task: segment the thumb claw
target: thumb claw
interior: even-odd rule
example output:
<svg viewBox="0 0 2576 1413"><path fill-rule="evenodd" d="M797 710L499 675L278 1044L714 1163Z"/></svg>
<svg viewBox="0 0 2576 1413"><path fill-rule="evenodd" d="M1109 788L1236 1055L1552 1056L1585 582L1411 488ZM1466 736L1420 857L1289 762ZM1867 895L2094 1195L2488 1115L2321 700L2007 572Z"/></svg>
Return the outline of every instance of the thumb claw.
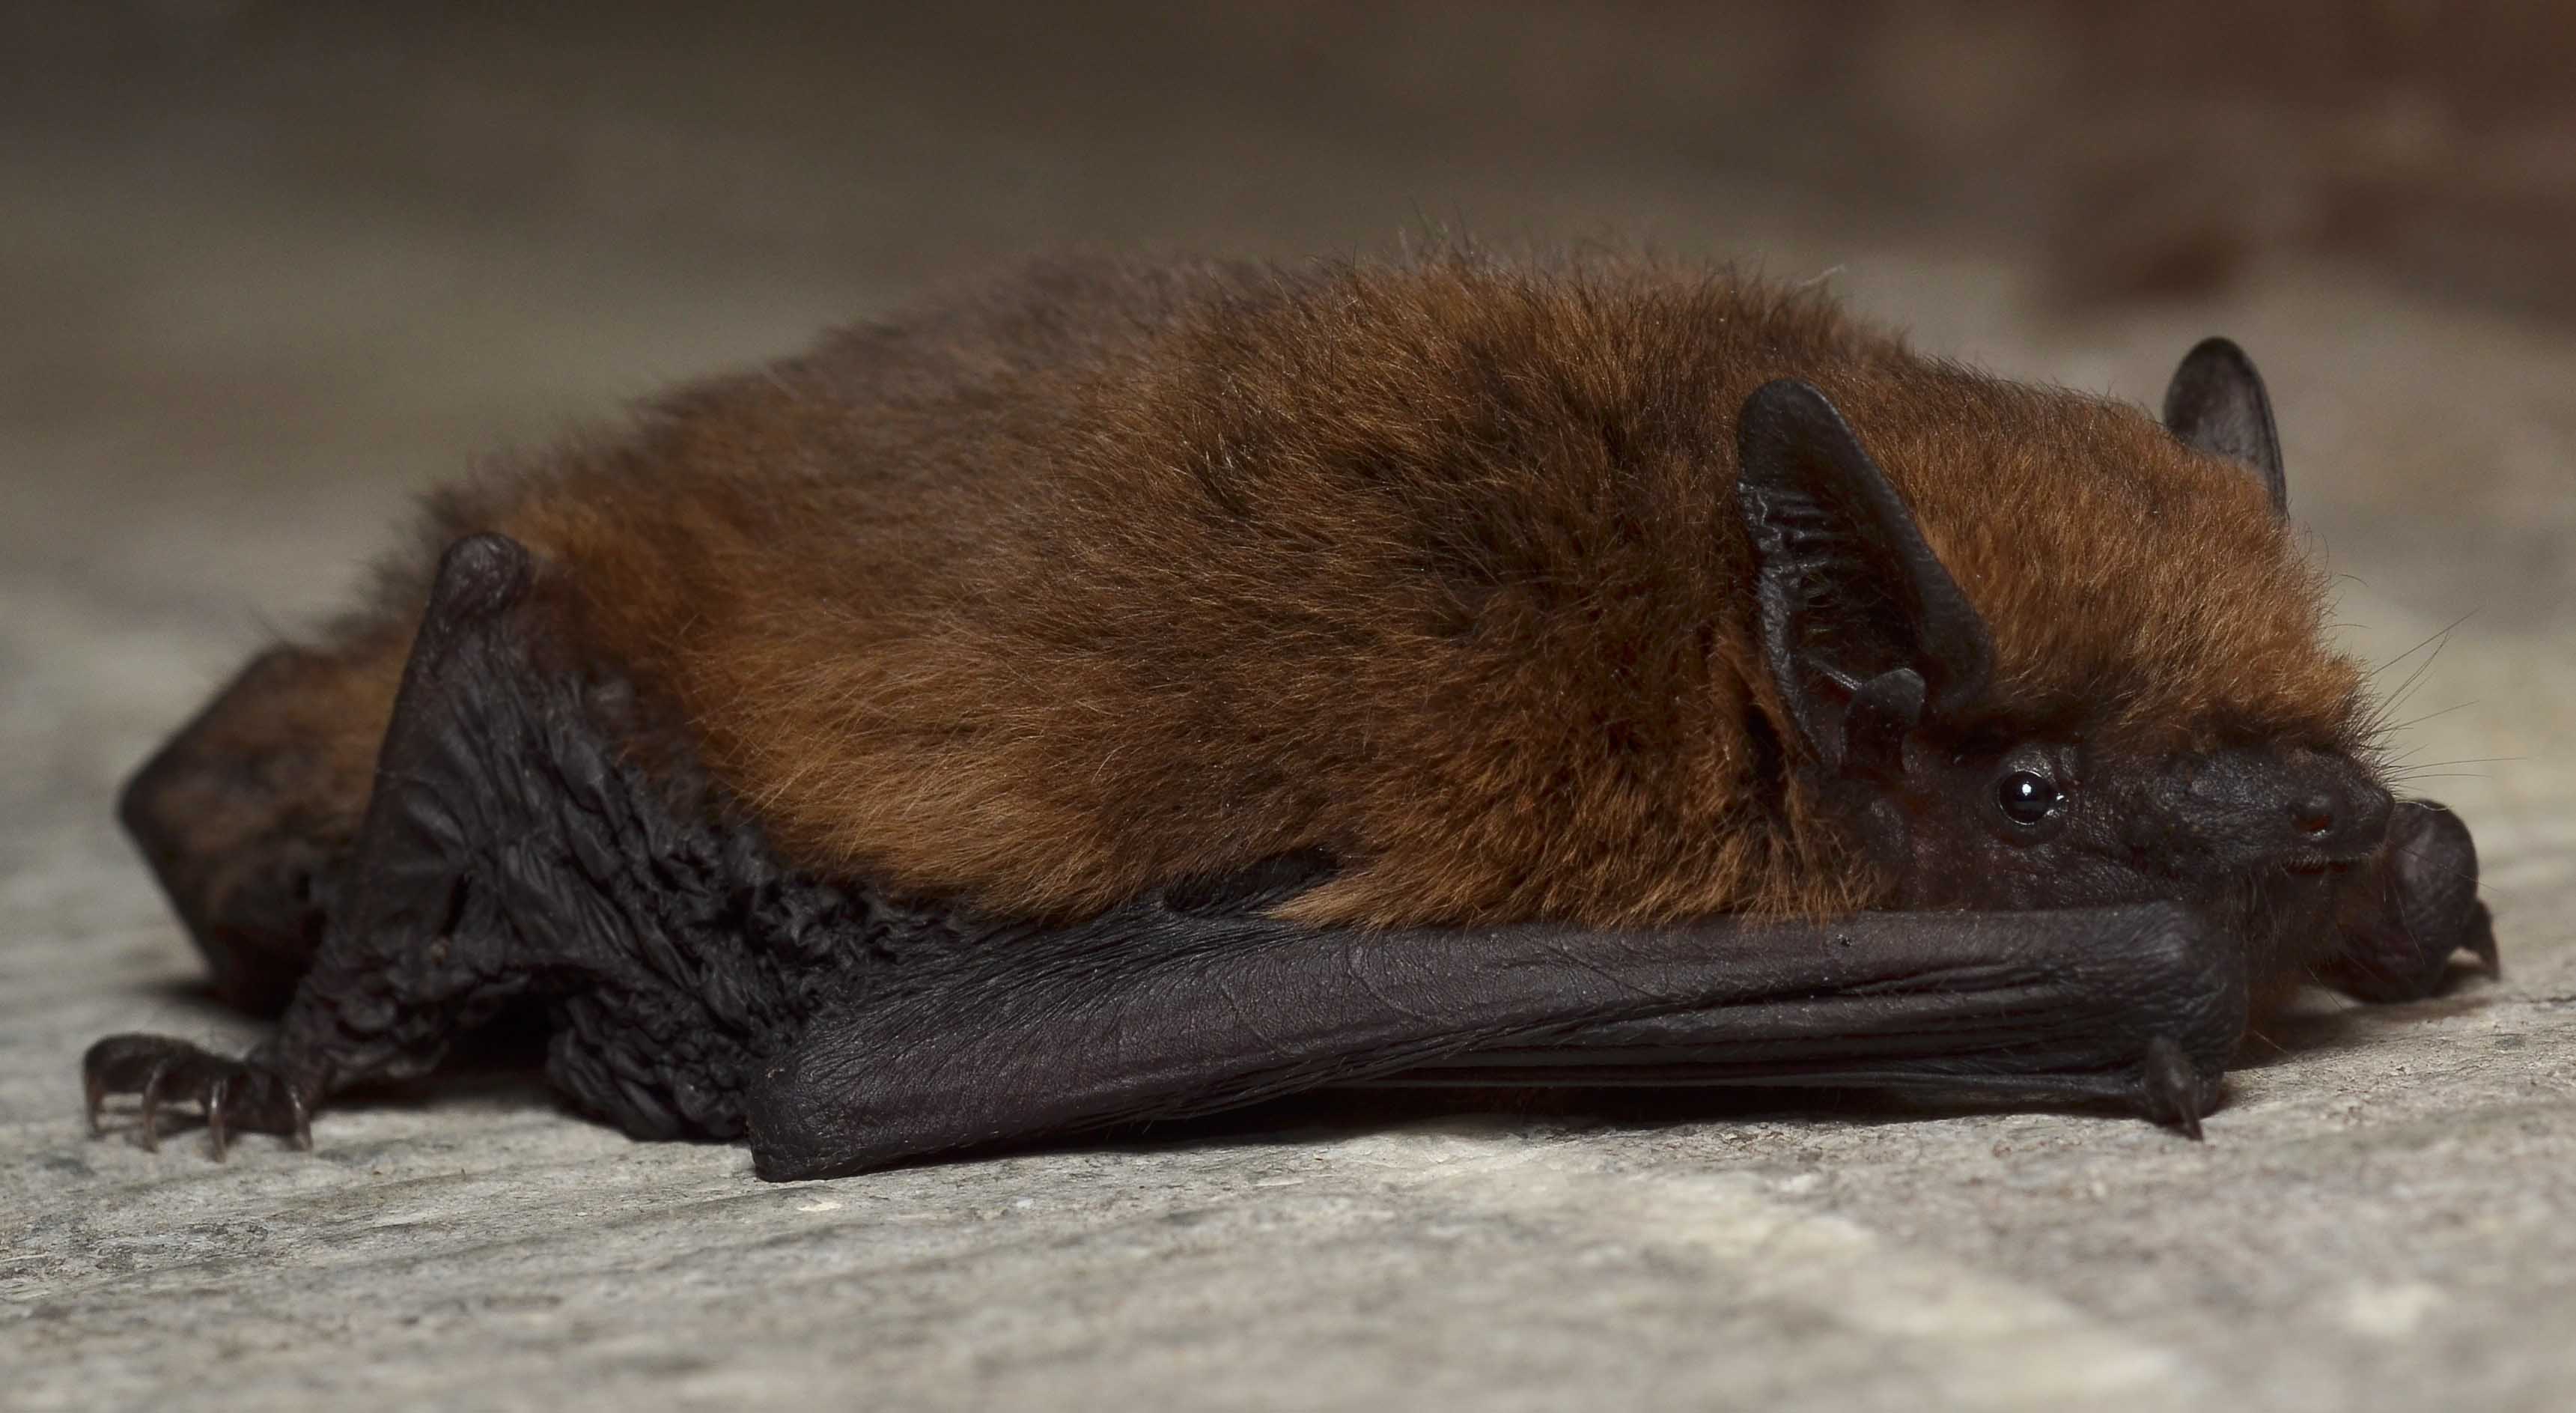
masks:
<svg viewBox="0 0 2576 1413"><path fill-rule="evenodd" d="M229 1096L230 1083L229 1079L217 1079L208 1087L203 1100L203 1114L208 1127L212 1158L218 1162L224 1161L228 1152L228 1138L226 1118L226 1103Z"/></svg>
<svg viewBox="0 0 2576 1413"><path fill-rule="evenodd" d="M2193 1142L2204 1140L2202 1123L2203 1097L2201 1080L2179 1043L2169 1037L2159 1036L2149 1041L2141 1062L2141 1100L2151 1119L2172 1125Z"/></svg>

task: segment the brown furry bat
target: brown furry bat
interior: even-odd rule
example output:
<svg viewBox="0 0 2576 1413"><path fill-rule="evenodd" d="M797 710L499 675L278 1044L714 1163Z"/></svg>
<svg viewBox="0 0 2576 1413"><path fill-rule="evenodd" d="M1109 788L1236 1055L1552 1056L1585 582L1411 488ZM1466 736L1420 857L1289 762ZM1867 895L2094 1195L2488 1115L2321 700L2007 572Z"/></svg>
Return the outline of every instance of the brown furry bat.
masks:
<svg viewBox="0 0 2576 1413"><path fill-rule="evenodd" d="M2379 999L2424 994L2460 947L2492 955L2467 832L2436 806L2394 803L2374 770L2364 674L2325 644L2323 583L2290 532L2269 407L2244 356L2215 339L2185 360L2161 424L2127 406L1927 360L1812 297L1674 267L1443 254L1388 265L1055 266L657 402L625 433L570 445L437 498L424 554L398 562L378 608L261 659L131 782L123 813L232 999L284 1012L278 1036L241 1062L154 1037L114 1037L89 1054L88 1091L198 1100L213 1127L296 1132L329 1092L434 1066L449 1039L519 1000L548 1007L557 1081L635 1133L749 1135L764 1174L811 1174L1223 1107L1323 1083L1859 1083L2130 1096L2192 1130L2250 1013L2312 977Z"/></svg>

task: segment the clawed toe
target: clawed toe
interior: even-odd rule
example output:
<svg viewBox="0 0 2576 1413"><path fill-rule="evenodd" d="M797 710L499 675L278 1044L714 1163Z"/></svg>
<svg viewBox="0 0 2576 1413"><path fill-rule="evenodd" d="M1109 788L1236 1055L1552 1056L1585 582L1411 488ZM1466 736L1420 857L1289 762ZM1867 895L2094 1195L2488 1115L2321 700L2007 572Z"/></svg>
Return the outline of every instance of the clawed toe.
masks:
<svg viewBox="0 0 2576 1413"><path fill-rule="evenodd" d="M2475 909L2473 917L2465 930L2467 935L2457 944L2477 958L2483 973L2490 978L2500 978L2502 974L2500 956L2493 932L2492 919L2484 904L2480 902Z"/></svg>
<svg viewBox="0 0 2576 1413"><path fill-rule="evenodd" d="M2201 1118L2206 1106L2203 1081L2179 1043L2167 1037L2158 1037L2148 1043L2141 1065L2141 1102L2151 1120L2170 1125L2195 1142L2204 1138Z"/></svg>
<svg viewBox="0 0 2576 1413"><path fill-rule="evenodd" d="M223 1160L235 1131L261 1131L291 1135L299 1148L310 1149L308 1102L297 1086L273 1068L256 1060L221 1057L186 1041L151 1035L118 1035L96 1042L83 1058L86 1116L93 1136L105 1132L101 1119L109 1097L130 1094L138 1098L139 1138L146 1150L157 1150L162 1108L169 1103L196 1103L207 1126L212 1157Z"/></svg>

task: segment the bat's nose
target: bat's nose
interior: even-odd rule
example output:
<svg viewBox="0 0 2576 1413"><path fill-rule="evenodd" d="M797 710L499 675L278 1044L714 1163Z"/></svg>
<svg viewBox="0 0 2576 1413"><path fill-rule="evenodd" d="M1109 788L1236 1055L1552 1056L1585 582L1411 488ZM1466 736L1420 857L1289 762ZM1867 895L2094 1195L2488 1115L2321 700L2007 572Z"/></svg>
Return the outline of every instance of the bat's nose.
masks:
<svg viewBox="0 0 2576 1413"><path fill-rule="evenodd" d="M2374 852L2386 839L2394 803L2388 791L2353 767L2329 772L2343 778L2313 781L2289 804L2289 820L2296 847L2326 862L2349 862Z"/></svg>
<svg viewBox="0 0 2576 1413"><path fill-rule="evenodd" d="M2256 868L2277 867L2314 871L2358 862L2379 850L2388 836L2393 808L2391 796L2371 772L2347 755L2308 749L2275 747L2224 750L2178 762L2151 811L2181 846Z"/></svg>

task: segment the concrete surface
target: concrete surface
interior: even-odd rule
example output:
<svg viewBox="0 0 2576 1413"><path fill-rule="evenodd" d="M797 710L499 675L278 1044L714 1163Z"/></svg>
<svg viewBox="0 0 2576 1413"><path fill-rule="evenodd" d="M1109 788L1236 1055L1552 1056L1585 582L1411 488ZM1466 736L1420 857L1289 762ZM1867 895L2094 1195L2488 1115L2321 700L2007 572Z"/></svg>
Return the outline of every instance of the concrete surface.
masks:
<svg viewBox="0 0 2576 1413"><path fill-rule="evenodd" d="M0 236L0 832L0 1407L344 1408L366 1399L497 1407L1958 1407L2555 1408L2576 1405L2576 760L2575 332L2318 273L2271 270L2228 302L2068 319L2047 312L2012 233L1922 232L1828 192L1751 182L1671 145L1502 144L1370 129L1367 109L1324 120L1202 81L1185 117L1105 78L1049 113L977 120L968 48L875 57L831 132L758 122L761 71L735 50L620 49L597 60L481 42L409 47L305 36L230 52L225 7L170 6L149 44L8 97ZM255 1033L190 992L191 953L106 817L115 780L268 630L328 609L413 491L487 448L542 438L669 378L793 347L814 328L1018 249L1083 240L1289 251L1378 243L1427 214L1506 234L1636 237L1824 279L1941 351L2146 400L2192 338L2223 328L2253 347L2275 383L2299 512L2343 571L2349 639L2412 686L2405 743L2478 831L2508 973L2422 1005L2366 1011L2323 1004L2260 1046L2202 1145L2099 1115L1680 1105L1624 1112L1294 1111L1163 1140L784 1187L759 1184L736 1148L635 1144L559 1111L535 1085L487 1073L324 1116L310 1157L255 1138L214 1166L190 1133L154 1153L82 1132L74 1062L94 1035L144 1027L238 1042Z"/></svg>

